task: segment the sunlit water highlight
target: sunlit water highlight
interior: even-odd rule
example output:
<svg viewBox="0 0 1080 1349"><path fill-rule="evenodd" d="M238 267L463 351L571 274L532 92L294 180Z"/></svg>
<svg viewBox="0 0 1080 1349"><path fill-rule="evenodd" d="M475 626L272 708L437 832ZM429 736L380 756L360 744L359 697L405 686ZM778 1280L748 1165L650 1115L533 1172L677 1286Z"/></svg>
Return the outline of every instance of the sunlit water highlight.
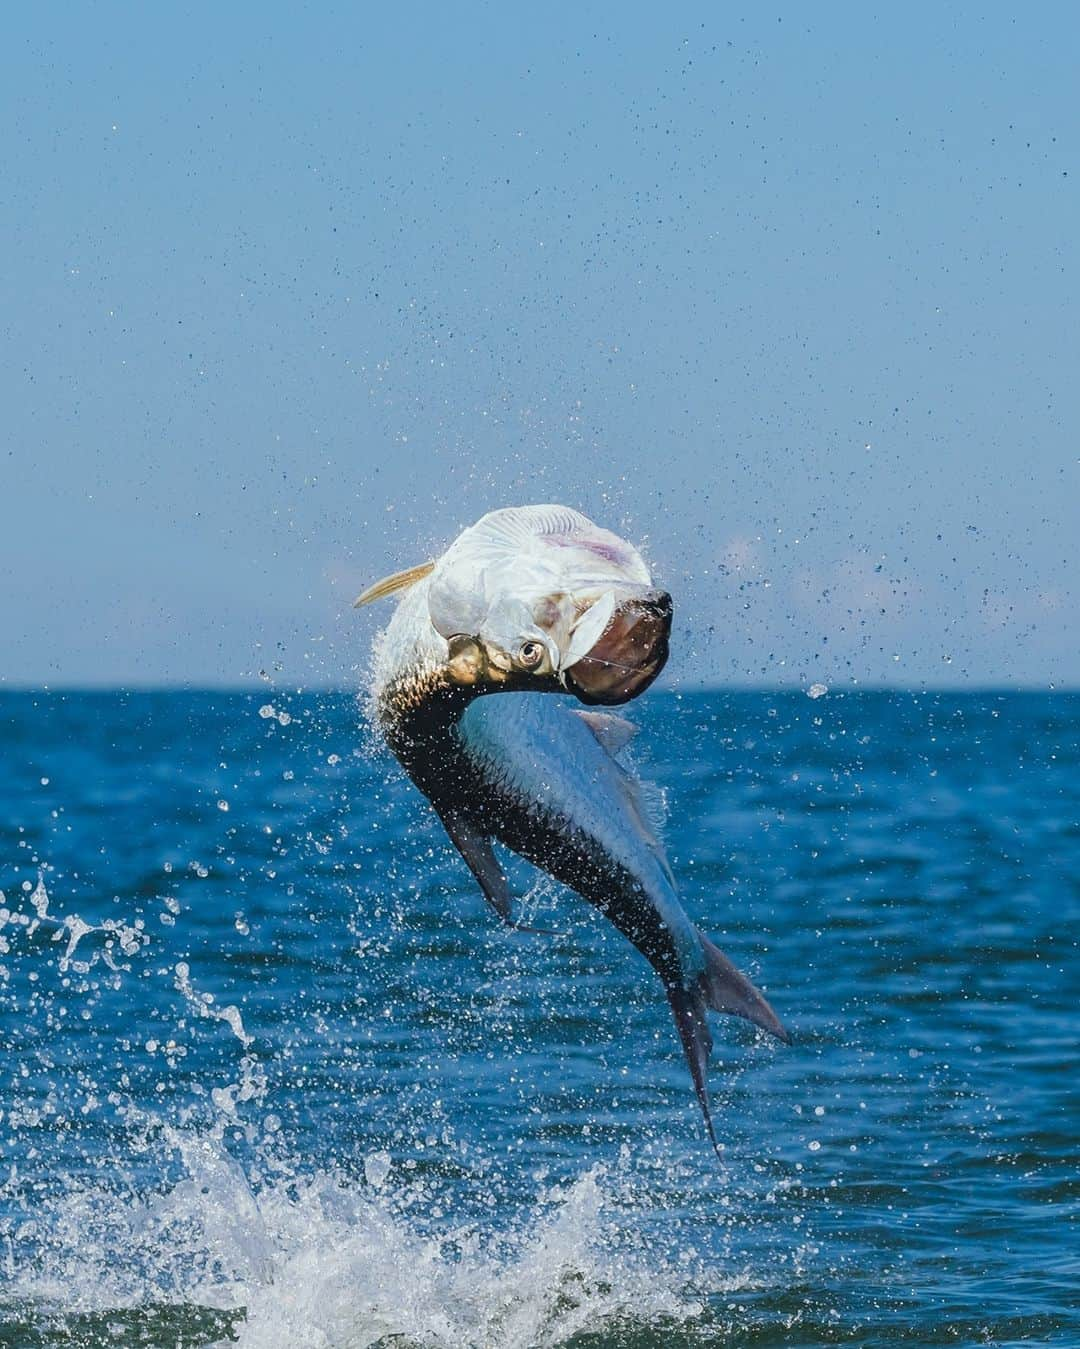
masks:
<svg viewBox="0 0 1080 1349"><path fill-rule="evenodd" d="M584 904L521 868L514 875L527 912L555 937L500 931L417 795L376 751L350 697L194 694L1 695L0 829L0 1343L13 1345L500 1346L1075 1343L1077 1058L1075 933L1080 903L1080 697L1064 695L807 694L651 695L636 709L647 770L669 797L668 848L690 912L761 983L797 1038L788 1049L717 1019L712 1090L724 1165L708 1149L662 993L640 958Z"/></svg>

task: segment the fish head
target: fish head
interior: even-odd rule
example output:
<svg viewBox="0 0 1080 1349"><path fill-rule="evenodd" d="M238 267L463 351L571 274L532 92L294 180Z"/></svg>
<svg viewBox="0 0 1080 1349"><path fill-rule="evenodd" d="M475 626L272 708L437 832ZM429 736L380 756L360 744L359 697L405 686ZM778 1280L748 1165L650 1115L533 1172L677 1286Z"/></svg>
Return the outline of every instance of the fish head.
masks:
<svg viewBox="0 0 1080 1349"><path fill-rule="evenodd" d="M467 631L445 632L448 648L447 671L453 683L474 688L477 692L537 688L554 677L557 667L558 654L541 627L536 623L528 606L516 600L500 605L473 634Z"/></svg>
<svg viewBox="0 0 1080 1349"><path fill-rule="evenodd" d="M566 507L538 506L492 512L461 536L433 567L427 602L433 627L448 641L450 679L479 691L521 690L570 692L589 705L616 705L633 699L653 682L667 660L672 613L671 596L654 586L640 554L629 543Z"/></svg>

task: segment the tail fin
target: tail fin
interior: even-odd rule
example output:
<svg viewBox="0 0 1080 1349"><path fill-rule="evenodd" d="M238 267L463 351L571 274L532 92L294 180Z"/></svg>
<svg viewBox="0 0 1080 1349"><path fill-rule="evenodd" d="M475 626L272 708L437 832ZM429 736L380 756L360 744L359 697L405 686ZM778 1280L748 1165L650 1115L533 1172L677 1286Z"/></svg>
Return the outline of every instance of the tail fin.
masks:
<svg viewBox="0 0 1080 1349"><path fill-rule="evenodd" d="M790 1043L790 1037L763 996L755 987L710 940L698 932L706 962L706 969L692 990L678 983L668 985L666 989L711 1143L719 1156L720 1152L712 1121L707 1089L706 1074L712 1047L712 1037L706 1018L706 1008L739 1016L774 1035L785 1043Z"/></svg>
<svg viewBox="0 0 1080 1349"><path fill-rule="evenodd" d="M702 1112L709 1138L718 1156L720 1152L711 1117L706 1081L706 1073L712 1046L712 1036L706 1020L706 1002L700 990L689 990L680 984L669 984L666 989Z"/></svg>
<svg viewBox="0 0 1080 1349"><path fill-rule="evenodd" d="M786 1043L790 1043L790 1036L762 994L700 930L698 934L706 960L706 970L702 980L704 997L713 1010L742 1017Z"/></svg>

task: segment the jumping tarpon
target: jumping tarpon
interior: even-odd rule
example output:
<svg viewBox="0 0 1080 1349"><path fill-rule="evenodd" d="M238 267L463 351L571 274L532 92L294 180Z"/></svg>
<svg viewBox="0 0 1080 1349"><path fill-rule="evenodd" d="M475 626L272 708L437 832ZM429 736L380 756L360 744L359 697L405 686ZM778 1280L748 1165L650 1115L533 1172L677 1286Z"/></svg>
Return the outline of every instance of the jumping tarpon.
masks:
<svg viewBox="0 0 1080 1349"><path fill-rule="evenodd" d="M586 899L616 926L656 969L667 992L711 1142L717 1147L707 1096L706 1071L712 1044L705 1009L738 1015L787 1042L787 1034L762 994L687 917L638 780L618 756L636 729L622 717L592 708L628 702L651 684L666 662L672 610L670 595L654 587L642 557L632 545L567 507L543 505L493 511L463 533L438 560L389 576L364 592L357 605L401 592L398 607L376 646L372 700L373 715L394 754L433 807L500 920L515 927L508 883L492 846L496 840ZM572 694L586 709L550 694Z"/></svg>

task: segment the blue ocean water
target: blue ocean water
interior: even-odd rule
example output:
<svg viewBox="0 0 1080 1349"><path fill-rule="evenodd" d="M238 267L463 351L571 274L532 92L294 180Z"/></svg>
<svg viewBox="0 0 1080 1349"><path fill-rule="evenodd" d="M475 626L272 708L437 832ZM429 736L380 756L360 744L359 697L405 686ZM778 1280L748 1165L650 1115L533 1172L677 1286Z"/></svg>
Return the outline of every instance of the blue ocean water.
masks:
<svg viewBox="0 0 1080 1349"><path fill-rule="evenodd" d="M709 1149L664 996L645 962L584 903L520 866L513 872L524 910L550 937L500 929L425 804L364 726L355 698L265 693L0 693L0 1345L343 1346L1010 1345L1079 1343L1076 1136L1080 1108L1076 940L1080 892L1080 696L1063 694L653 693L634 706L640 769L667 793L667 846L689 912L762 987L795 1036L785 1048L738 1022L714 1018L713 1107L724 1160Z"/></svg>

